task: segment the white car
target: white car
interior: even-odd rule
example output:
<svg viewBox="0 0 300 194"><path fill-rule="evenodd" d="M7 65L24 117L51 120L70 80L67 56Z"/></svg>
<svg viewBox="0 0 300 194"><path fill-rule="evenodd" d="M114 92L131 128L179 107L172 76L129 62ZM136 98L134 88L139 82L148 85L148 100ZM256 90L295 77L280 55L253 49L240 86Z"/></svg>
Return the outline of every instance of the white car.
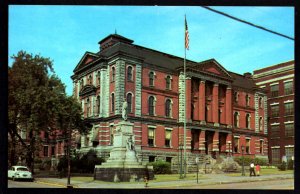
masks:
<svg viewBox="0 0 300 194"><path fill-rule="evenodd" d="M14 180L14 181L18 179L21 180L21 179L24 180L28 180L33 181L33 177L32 174L27 167L23 166L12 166L8 171L8 179L10 179Z"/></svg>

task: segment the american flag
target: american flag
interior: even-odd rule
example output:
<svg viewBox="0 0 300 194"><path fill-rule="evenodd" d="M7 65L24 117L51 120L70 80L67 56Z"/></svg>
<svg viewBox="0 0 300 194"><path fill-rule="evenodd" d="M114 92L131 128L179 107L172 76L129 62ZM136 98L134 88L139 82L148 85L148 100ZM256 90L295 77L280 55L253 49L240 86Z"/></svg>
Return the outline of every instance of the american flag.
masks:
<svg viewBox="0 0 300 194"><path fill-rule="evenodd" d="M185 18L185 47L188 51L189 49L189 36L188 27L186 19L186 16Z"/></svg>

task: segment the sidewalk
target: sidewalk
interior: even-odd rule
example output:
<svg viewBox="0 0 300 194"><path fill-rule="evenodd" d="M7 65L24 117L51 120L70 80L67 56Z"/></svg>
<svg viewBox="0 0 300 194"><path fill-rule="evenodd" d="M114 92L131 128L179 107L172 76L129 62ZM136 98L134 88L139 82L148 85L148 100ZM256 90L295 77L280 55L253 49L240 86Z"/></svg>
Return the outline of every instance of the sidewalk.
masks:
<svg viewBox="0 0 300 194"><path fill-rule="evenodd" d="M253 177L245 176L231 176L227 174L206 174L198 179L199 183L197 185L197 180L189 180L179 179L175 181L169 181L161 182L149 181L148 186L149 189L154 188L165 188L180 189L184 186L203 185L226 184L233 183L250 182L259 181L274 180L289 179L293 179L293 174L273 175L265 175ZM78 181L73 181L71 177L71 184L75 188L102 188L125 189L140 189L145 188L145 182L124 182L116 183L110 182L92 181L88 182ZM67 179L65 178L61 179L57 178L36 178L35 182L56 186L58 186L66 188Z"/></svg>

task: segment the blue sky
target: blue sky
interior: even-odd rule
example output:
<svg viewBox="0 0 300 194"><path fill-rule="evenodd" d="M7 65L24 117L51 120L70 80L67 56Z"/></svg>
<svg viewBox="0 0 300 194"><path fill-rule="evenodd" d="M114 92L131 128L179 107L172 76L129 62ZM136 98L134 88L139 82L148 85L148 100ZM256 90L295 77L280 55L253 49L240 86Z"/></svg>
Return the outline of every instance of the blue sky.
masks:
<svg viewBox="0 0 300 194"><path fill-rule="evenodd" d="M72 81L70 77L73 73L73 70L86 51L95 52L99 50L98 42L109 34L114 34L116 29L118 34L133 40L135 44L184 58L184 17L186 13L190 38L190 49L187 53L187 58L199 62L207 59L214 58L227 70L242 74L246 72L252 72L256 69L265 67L294 59L294 41L264 31L230 19L200 7L176 6L34 6L10 5L9 10L9 65L13 64L10 57L21 50L51 58L54 63L54 68L56 73L67 87L67 92L70 96L72 92ZM294 7L211 7L218 10L294 38Z"/></svg>

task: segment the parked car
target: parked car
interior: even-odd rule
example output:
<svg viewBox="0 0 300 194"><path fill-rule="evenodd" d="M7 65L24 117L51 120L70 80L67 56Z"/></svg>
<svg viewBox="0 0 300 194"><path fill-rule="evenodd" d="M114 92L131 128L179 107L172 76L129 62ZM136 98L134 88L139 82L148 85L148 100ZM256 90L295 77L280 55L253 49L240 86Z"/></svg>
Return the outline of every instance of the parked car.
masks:
<svg viewBox="0 0 300 194"><path fill-rule="evenodd" d="M28 180L33 181L33 177L32 174L27 167L23 166L12 166L8 171L8 179L10 179L14 180L14 181L18 179L21 180Z"/></svg>

